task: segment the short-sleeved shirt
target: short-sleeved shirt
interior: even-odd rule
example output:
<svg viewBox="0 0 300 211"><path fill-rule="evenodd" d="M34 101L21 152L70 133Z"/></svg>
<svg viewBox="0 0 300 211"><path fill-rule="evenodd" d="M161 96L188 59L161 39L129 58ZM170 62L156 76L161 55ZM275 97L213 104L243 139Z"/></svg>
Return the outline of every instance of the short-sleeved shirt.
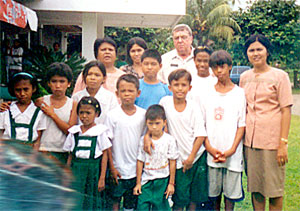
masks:
<svg viewBox="0 0 300 211"><path fill-rule="evenodd" d="M194 100L196 103L200 103L200 101L204 101L207 96L208 96L209 90L214 90L214 85L217 83L218 79L213 75L211 74L207 77L199 77L197 74L197 77L193 77L192 82L191 81L192 88L188 93L187 98Z"/></svg>
<svg viewBox="0 0 300 211"><path fill-rule="evenodd" d="M80 125L76 125L72 127L68 130L70 132L69 133L65 141L63 148L64 151L71 152L74 150L75 144L75 138L74 134L78 133L78 136L88 136L92 137L97 136L97 140L94 158L96 158L100 157L103 153L103 151L111 147L111 143L109 139L111 135L109 130L105 125L101 124L97 124L83 133L82 132ZM78 150L75 155L77 158L88 159L89 159L90 155L90 150ZM78 146L85 147L90 147L91 145L91 141L89 140L80 139L78 142Z"/></svg>
<svg viewBox="0 0 300 211"><path fill-rule="evenodd" d="M141 137L145 132L145 110L137 106L136 107L136 112L132 115L127 115L122 109L120 105L107 114L105 125L109 128L113 135L112 140L112 155L114 166L119 172L121 175L122 179L130 179L136 177L136 165L138 149L139 142Z"/></svg>
<svg viewBox="0 0 300 211"><path fill-rule="evenodd" d="M66 134L60 129L58 127L54 121L53 119L52 119L48 116L46 116L46 123L47 127L45 131L43 133L41 137L40 150L55 152L63 152L63 146L66 138ZM63 121L67 123L68 123L70 118L71 112L73 108L73 99L67 97L67 101L66 102L62 107L58 108L54 108L54 113ZM48 96L43 96L43 100L46 104L50 106L52 104L51 103L50 99L51 95L46 95Z"/></svg>
<svg viewBox="0 0 300 211"><path fill-rule="evenodd" d="M140 84L141 95L137 98L136 99L135 104L145 109L148 109L148 107L154 104L158 104L163 96L171 96L172 94L168 88L168 86L167 85L160 82L156 84L149 84L147 83L142 79L139 80Z"/></svg>
<svg viewBox="0 0 300 211"><path fill-rule="evenodd" d="M245 127L246 107L246 100L243 88L236 86L233 89L226 93L222 93L218 92L214 89L209 91L209 98L202 102L203 115L205 122L207 134L209 141L212 147L221 151L224 152L230 149L233 145L236 135L237 129L240 127ZM238 146L235 153L227 159L224 163L214 163L212 155L208 154L207 159L207 164L212 167L219 168L226 168L232 171L239 172L243 172L243 145L242 140Z"/></svg>
<svg viewBox="0 0 300 211"><path fill-rule="evenodd" d="M141 184L143 185L144 184L148 182L146 181L162 178L168 177L169 175L169 160L175 160L179 157L175 139L170 135L166 133L165 133L157 140L153 140L152 138L152 141L156 149L152 149L152 154L150 155L144 151L144 137L142 137L140 143L138 153L137 160L144 162L144 165Z"/></svg>
<svg viewBox="0 0 300 211"><path fill-rule="evenodd" d="M185 101L187 101L185 109L181 112L178 112L175 108L174 102L172 96L167 96L162 98L159 104L163 106L165 110L167 119L167 123L169 132L176 140L179 153L179 158L177 161L177 170L183 167L182 162L186 160L192 151L195 139L195 138L199 137L203 137L207 136L204 124L204 121L200 107L193 101L188 99ZM196 162L205 150L204 146L202 145L197 154L194 160L194 164Z"/></svg>
<svg viewBox="0 0 300 211"><path fill-rule="evenodd" d="M282 70L272 67L269 71L262 73L255 73L252 69L245 72L241 75L240 86L244 88L247 102L246 131L246 138L244 144L246 146L261 149L275 150L279 147L281 124L281 108L293 105L290 80L287 73Z"/></svg>
<svg viewBox="0 0 300 211"><path fill-rule="evenodd" d="M98 125L98 123L103 124L105 120L107 113L112 109L118 106L119 106L116 96L111 92L102 87L100 87L100 88L96 94L95 97L98 101L100 103L101 109L101 115L95 119L95 121ZM79 102L81 99L82 98L86 96L90 96L90 94L88 93L86 88L74 94L72 97L76 102Z"/></svg>
<svg viewBox="0 0 300 211"><path fill-rule="evenodd" d="M15 101L10 106L10 110L12 117L15 121L17 123L29 124L30 123L35 111L37 107L35 106L33 102L28 106L24 112L21 112L18 107ZM12 138L11 137L11 127L9 114L9 110L6 111L0 114L0 130L4 129L3 137L1 138L6 139ZM46 123L45 116L41 110L40 110L35 121L33 125L33 133L32 140L36 140L38 136L37 130L38 131L45 130L46 128ZM16 139L23 141L27 141L28 139L29 132L28 128L18 127L16 129Z"/></svg>
<svg viewBox="0 0 300 211"><path fill-rule="evenodd" d="M168 77L171 72L175 70L183 68L184 69L191 73L192 77L196 76L197 74L197 70L194 61L193 53L185 59L183 60L178 54L176 49L175 49L171 51L166 53L167 54L162 55L162 67L160 71L158 73L158 79L164 83L168 84ZM193 47L191 52L193 52Z"/></svg>

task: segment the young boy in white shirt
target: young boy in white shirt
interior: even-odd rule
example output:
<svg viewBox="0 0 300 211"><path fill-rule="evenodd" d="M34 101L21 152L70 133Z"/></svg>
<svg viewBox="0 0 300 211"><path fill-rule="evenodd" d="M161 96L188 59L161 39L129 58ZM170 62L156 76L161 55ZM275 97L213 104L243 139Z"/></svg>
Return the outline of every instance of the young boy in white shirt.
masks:
<svg viewBox="0 0 300 211"><path fill-rule="evenodd" d="M110 198L113 202L113 210L119 210L120 201L123 196L123 205L124 209L132 209L136 208L137 196L133 195L133 189L136 183L136 164L139 141L145 130L145 110L135 105L134 104L136 97L138 97L140 93L139 88L139 80L133 75L127 74L120 77L117 82L117 89L116 93L121 101L121 105L110 111L107 115L105 123L113 133L112 142L112 159L110 154L109 159L110 170L115 182L115 185L110 184L109 191L106 193L110 194Z"/></svg>
<svg viewBox="0 0 300 211"><path fill-rule="evenodd" d="M210 58L210 66L218 79L217 83L209 94L209 98L202 102L202 107L205 120L207 133L208 137L205 142L205 147L209 153L207 157L207 163L209 167L209 196L214 202L214 210L220 210L221 196L223 191L225 203L225 210L234 210L234 203L243 199L244 197L242 186L243 154L242 138L244 134L245 128L246 102L245 95L243 89L233 84L230 78L230 73L232 66L232 60L230 54L223 50L220 50L213 53Z"/></svg>
<svg viewBox="0 0 300 211"><path fill-rule="evenodd" d="M204 146L202 144L206 136L203 118L200 108L192 101L186 98L187 94L191 88L191 75L187 70L179 69L172 72L169 76L169 89L173 92L173 96L167 96L161 99L160 103L164 108L166 112L168 129L170 134L176 139L179 153L179 158L177 159L176 174L175 182L176 186L175 192L172 198L174 205L174 209L181 209L185 208L192 210L196 210L196 203L204 202L208 200L207 191L207 176L206 155ZM145 140L146 149L149 153L149 144L147 140Z"/></svg>
<svg viewBox="0 0 300 211"><path fill-rule="evenodd" d="M176 160L178 157L178 153L175 139L171 136L163 131L166 126L166 115L162 106L156 104L149 107L146 113L146 123L149 134L151 134L151 138L155 147L150 155L145 152L143 148L144 142L144 138L142 138L140 143L137 160L137 174L136 185L134 189L134 195L139 195L138 200L137 210L171 210L168 200L168 197L174 193L175 187L175 182Z"/></svg>

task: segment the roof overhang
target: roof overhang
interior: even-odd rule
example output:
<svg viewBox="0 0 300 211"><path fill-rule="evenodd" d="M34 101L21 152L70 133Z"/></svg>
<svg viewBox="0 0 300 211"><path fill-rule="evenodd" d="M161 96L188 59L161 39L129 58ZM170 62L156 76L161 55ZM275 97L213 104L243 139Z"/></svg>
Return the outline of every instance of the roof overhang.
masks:
<svg viewBox="0 0 300 211"><path fill-rule="evenodd" d="M104 26L114 26L137 27L171 27L175 25L186 12L186 0L175 0L109 0L111 1L103 0L63 0L65 1L57 0L34 0L26 2L26 5L38 12L40 24L49 25L82 25L82 13L97 13L98 17L102 19Z"/></svg>
<svg viewBox="0 0 300 211"><path fill-rule="evenodd" d="M14 25L22 28L26 28L27 22L31 30L36 31L37 31L38 25L38 20L36 12L23 5L12 0L1 0L0 3L0 20Z"/></svg>

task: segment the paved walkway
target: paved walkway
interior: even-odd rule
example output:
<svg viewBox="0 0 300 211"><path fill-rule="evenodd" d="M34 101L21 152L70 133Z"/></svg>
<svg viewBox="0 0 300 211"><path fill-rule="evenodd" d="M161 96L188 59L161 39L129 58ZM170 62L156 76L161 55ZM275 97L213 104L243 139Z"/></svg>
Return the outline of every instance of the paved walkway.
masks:
<svg viewBox="0 0 300 211"><path fill-rule="evenodd" d="M293 95L293 100L292 113L293 115L297 115L300 116L300 94L296 94L298 95Z"/></svg>

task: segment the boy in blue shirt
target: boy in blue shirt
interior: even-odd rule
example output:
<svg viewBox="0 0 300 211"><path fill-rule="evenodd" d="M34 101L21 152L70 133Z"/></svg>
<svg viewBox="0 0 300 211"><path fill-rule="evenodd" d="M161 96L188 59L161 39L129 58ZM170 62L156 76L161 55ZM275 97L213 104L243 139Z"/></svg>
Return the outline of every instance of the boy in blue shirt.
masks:
<svg viewBox="0 0 300 211"><path fill-rule="evenodd" d="M161 56L159 52L157 50L153 49L149 49L144 51L143 55L141 57L142 66L142 70L144 74L144 78L139 80L141 93L139 97L136 99L135 104L145 109L154 104L158 104L161 98L168 95L172 95L172 94L169 90L167 85L160 82L157 78L157 73L158 73L162 66L161 61Z"/></svg>

